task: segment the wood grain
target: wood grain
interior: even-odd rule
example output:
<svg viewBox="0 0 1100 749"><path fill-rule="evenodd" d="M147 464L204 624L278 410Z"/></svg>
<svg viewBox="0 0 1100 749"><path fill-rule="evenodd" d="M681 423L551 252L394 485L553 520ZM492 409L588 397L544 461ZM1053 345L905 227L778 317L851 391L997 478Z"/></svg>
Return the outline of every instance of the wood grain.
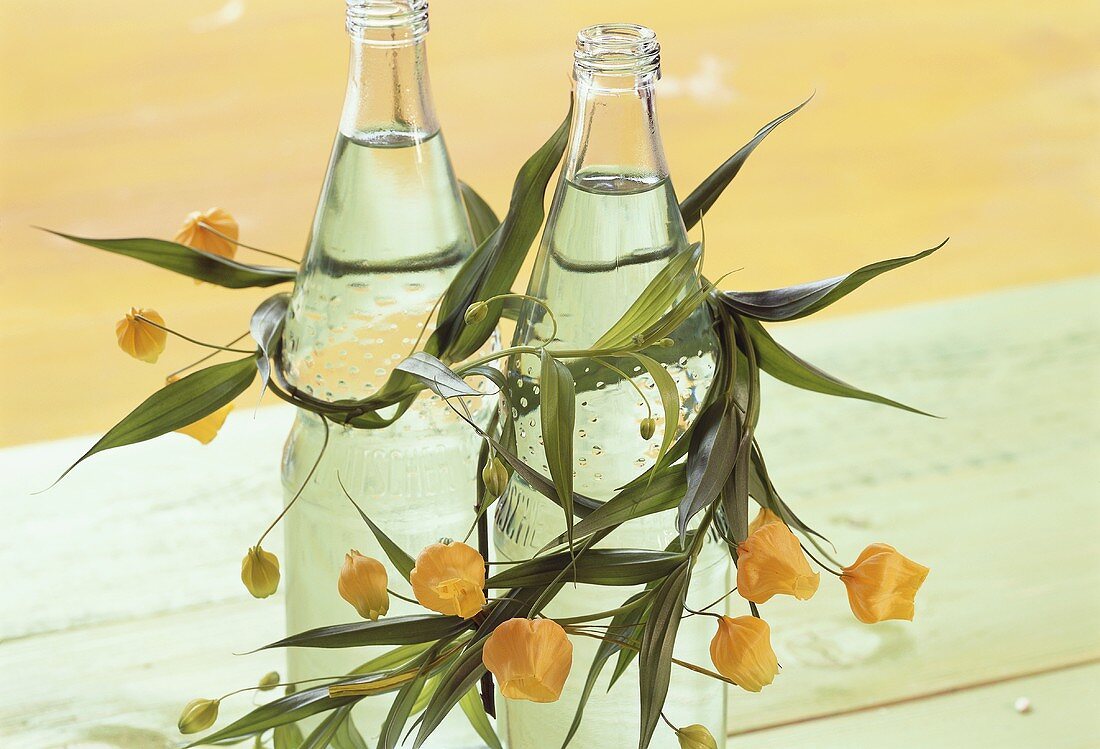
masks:
<svg viewBox="0 0 1100 749"><path fill-rule="evenodd" d="M740 288L764 288L834 275L871 261L925 248L952 234L954 241L940 257L868 287L838 310L844 313L1097 272L1100 118L1096 96L1100 10L1086 0L1011 5L983 0L895 5L853 0L816 4L793 2L697 2L689 6L652 0L530 2L467 0L435 3L430 41L434 90L457 170L502 210L515 169L552 129L566 107L572 40L578 28L598 21L630 19L654 26L663 42L662 127L677 186L685 193L765 122L817 90L815 102L768 140L706 223L710 273L744 268L729 281ZM188 211L219 204L239 217L245 242L296 256L304 243L342 97L346 43L338 0L181 0L177 2L0 0L0 294L0 348L17 363L0 369L0 389L29 397L5 398L0 406L0 444L15 444L104 430L194 352L174 341L161 366L149 367L121 357L113 341L113 323L132 305L156 307L171 324L202 339L228 340L244 330L246 317L263 294L226 292L45 236L33 225L98 236L171 235Z"/></svg>

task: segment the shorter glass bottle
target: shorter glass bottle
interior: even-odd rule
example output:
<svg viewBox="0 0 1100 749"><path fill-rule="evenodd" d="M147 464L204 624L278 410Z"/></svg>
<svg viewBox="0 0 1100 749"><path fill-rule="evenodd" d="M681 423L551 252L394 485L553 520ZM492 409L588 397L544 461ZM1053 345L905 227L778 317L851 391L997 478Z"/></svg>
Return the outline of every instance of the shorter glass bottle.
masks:
<svg viewBox="0 0 1100 749"><path fill-rule="evenodd" d="M606 24L583 29L578 37L574 68L575 102L568 151L527 293L548 303L557 321L555 348L590 348L622 315L663 267L690 248L658 133L654 87L659 75L659 45L651 29L627 24ZM708 311L702 306L672 334L674 346L647 350L675 379L681 400L678 424L662 424L648 440L640 435L640 422L648 413L633 384L598 360L566 360L576 384L576 420L573 438L575 491L604 502L655 462L664 428L682 434L699 409L715 372L718 345ZM500 699L501 733L509 749L544 749L560 747L572 722L598 642L574 636L574 665L560 700L550 704ZM515 473L495 515L495 547L500 561L527 559L565 530L561 509ZM590 696L572 747L608 749L635 749L640 719L638 668L635 661L608 693L613 663L607 665ZM548 476L542 440L538 357L525 355L508 360L509 395L515 415L519 456L533 468ZM664 712L675 725L703 724L724 745L725 689L721 682L675 667ZM694 569L687 603L695 608L709 605L728 592L729 558L725 548L713 539L706 542ZM566 617L613 609L641 588L569 585L548 606L547 615ZM629 522L607 537L604 546L664 549L677 536L674 510ZM707 665L715 620L703 615L682 620L674 654L685 661ZM538 305L526 304L517 324L515 345L543 345L553 334L553 324ZM659 413L660 396L651 376L624 358L615 363L624 368ZM679 739L666 727L659 727L650 746L654 749L676 749ZM683 295L698 287L698 277L685 278Z"/></svg>

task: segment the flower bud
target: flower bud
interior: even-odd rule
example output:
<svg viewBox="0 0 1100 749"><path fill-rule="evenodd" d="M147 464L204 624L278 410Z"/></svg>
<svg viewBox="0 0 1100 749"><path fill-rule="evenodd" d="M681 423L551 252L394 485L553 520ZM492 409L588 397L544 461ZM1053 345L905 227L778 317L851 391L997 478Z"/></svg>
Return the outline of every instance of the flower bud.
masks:
<svg viewBox="0 0 1100 749"><path fill-rule="evenodd" d="M181 734L190 734L202 731L212 726L218 717L219 700L203 699L194 699L186 705L181 713L178 723L178 728Z"/></svg>
<svg viewBox="0 0 1100 749"><path fill-rule="evenodd" d="M280 673L273 671L264 675L260 680L257 687L259 691L269 691L278 685L280 681Z"/></svg>
<svg viewBox="0 0 1100 749"><path fill-rule="evenodd" d="M812 571L796 537L784 523L770 523L762 526L737 547L737 588L739 595L757 604L763 604L776 594L790 595L800 600L806 600L814 596L820 581L820 575Z"/></svg>
<svg viewBox="0 0 1100 749"><path fill-rule="evenodd" d="M675 341L672 339L667 337L657 341L654 345L658 347L667 349L672 347L675 345Z"/></svg>
<svg viewBox="0 0 1100 749"><path fill-rule="evenodd" d="M699 724L694 724L677 730L676 733L679 743L680 749L717 749L717 743L715 739L708 729Z"/></svg>
<svg viewBox="0 0 1100 749"><path fill-rule="evenodd" d="M483 301L478 301L468 307L464 315L464 320L467 325L471 325L479 323L486 319L488 312L488 304Z"/></svg>
<svg viewBox="0 0 1100 749"><path fill-rule="evenodd" d="M514 618L497 626L486 641L482 653L483 664L494 675L504 696L508 699L548 703L559 699L572 665L573 647L561 625L550 619L535 619Z"/></svg>
<svg viewBox="0 0 1100 749"><path fill-rule="evenodd" d="M861 554L854 564L843 569L841 579L847 589L851 609L859 621L870 624L892 619L913 620L915 596L929 573L929 569L905 557L891 546L880 543L869 545Z"/></svg>
<svg viewBox="0 0 1100 749"><path fill-rule="evenodd" d="M153 309L132 307L122 320L116 322L116 336L119 347L130 356L146 363L155 363L166 347L167 332L159 327L164 325L164 318Z"/></svg>
<svg viewBox="0 0 1100 749"><path fill-rule="evenodd" d="M782 519L769 509L761 507L756 517L752 520L747 529L750 536L758 530L766 525L773 523L783 523Z"/></svg>
<svg viewBox="0 0 1100 749"><path fill-rule="evenodd" d="M342 598L353 606L362 617L373 621L386 614L389 608L389 597L387 589L388 576L385 567L377 560L363 555L355 550L351 550L346 555L339 577L338 590Z"/></svg>
<svg viewBox="0 0 1100 749"><path fill-rule="evenodd" d="M255 598L267 598L276 592L280 578L279 563L276 556L258 546L250 548L242 562L241 579L245 586Z"/></svg>
<svg viewBox="0 0 1100 749"><path fill-rule="evenodd" d="M239 236L239 225L232 215L220 208L212 208L204 212L194 211L187 216L175 238L175 241L201 251L232 259L236 253L237 247L236 241Z"/></svg>
<svg viewBox="0 0 1100 749"><path fill-rule="evenodd" d="M506 468L499 458L493 456L484 467L482 471L482 479L486 489L491 496L499 498L503 495L507 488L509 478L509 474Z"/></svg>
<svg viewBox="0 0 1100 749"><path fill-rule="evenodd" d="M639 428L640 434L643 440L649 440L654 436L656 427L656 422L654 418L650 417L646 417L641 420Z"/></svg>
<svg viewBox="0 0 1100 749"><path fill-rule="evenodd" d="M779 670L776 656L770 644L770 627L764 620L751 616L743 616L734 618L722 616L718 622L718 629L710 644L711 659L717 671L747 691L758 692L773 681Z"/></svg>
<svg viewBox="0 0 1100 749"><path fill-rule="evenodd" d="M478 551L461 542L431 544L421 551L410 574L410 581L416 599L425 607L439 613L458 616L468 620L479 612L486 603L486 598L483 590L485 582L485 560Z"/></svg>

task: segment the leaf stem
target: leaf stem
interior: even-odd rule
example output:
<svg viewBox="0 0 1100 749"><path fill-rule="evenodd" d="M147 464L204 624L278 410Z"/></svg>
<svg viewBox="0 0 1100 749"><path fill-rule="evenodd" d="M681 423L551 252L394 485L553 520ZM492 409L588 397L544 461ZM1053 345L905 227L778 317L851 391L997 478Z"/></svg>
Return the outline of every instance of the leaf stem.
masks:
<svg viewBox="0 0 1100 749"><path fill-rule="evenodd" d="M134 318L166 332L176 336L193 344L212 349L237 353L248 354L256 354L255 350L248 350L232 348L227 346L220 346L200 341L173 330L137 313Z"/></svg>
<svg viewBox="0 0 1100 749"><path fill-rule="evenodd" d="M274 252L263 250L239 241L221 232L206 222L198 221L199 226L221 238L231 242L235 245L265 255L275 257L296 265L300 265L300 261Z"/></svg>
<svg viewBox="0 0 1100 749"><path fill-rule="evenodd" d="M220 351L216 350L191 363L168 374L166 379L170 379L188 370L193 368L217 355ZM226 344L226 347L231 346L250 334L245 332Z"/></svg>
<svg viewBox="0 0 1100 749"><path fill-rule="evenodd" d="M298 490L291 500L287 503L283 509L262 534L256 546L260 546L262 542L270 532L281 520L300 497L317 469L324 455L328 445L330 432L330 428L327 419L324 415L320 415L321 420L324 427L324 438L323 443L316 459Z"/></svg>

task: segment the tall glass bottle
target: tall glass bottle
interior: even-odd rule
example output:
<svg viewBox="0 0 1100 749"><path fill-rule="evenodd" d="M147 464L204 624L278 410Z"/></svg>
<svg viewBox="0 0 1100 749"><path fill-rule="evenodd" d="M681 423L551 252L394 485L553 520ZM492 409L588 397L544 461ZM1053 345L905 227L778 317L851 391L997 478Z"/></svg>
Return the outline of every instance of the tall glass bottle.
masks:
<svg viewBox="0 0 1100 749"><path fill-rule="evenodd" d="M301 271L292 296L283 336L282 364L290 383L313 397L329 401L366 398L380 388L395 365L409 354L435 303L473 248L471 233L432 102L425 55L428 0L347 0L347 28L351 38L350 76L340 124ZM324 458L285 520L285 568L287 625L289 633L357 619L356 611L338 596L337 581L345 553L352 548L389 563L341 489L340 482L384 531L411 554L442 537L463 538L473 522L478 438L436 397L424 393L394 425L377 431L332 428ZM288 501L299 491L324 444L324 426L316 415L300 410L285 445L282 481ZM290 680L345 674L376 654L372 649L341 650L289 649ZM372 746L393 695L365 699L353 714L357 726ZM436 732L431 747L482 747L458 710L456 719ZM389 616L412 612L412 606L392 597ZM400 587L400 576L390 567L391 586Z"/></svg>
<svg viewBox="0 0 1100 749"><path fill-rule="evenodd" d="M651 29L616 23L591 27L579 33L574 67L575 105L568 152L527 293L547 302L557 318L557 346L570 349L590 347L620 317L651 280L676 255L690 250L660 141L653 88L659 76L659 45ZM715 370L717 345L708 312L702 307L672 335L675 346L647 351L674 375L681 399L680 423L660 426L651 439L641 438L639 424L647 413L636 389L620 375L593 359L567 362L576 383L576 425L573 440L576 491L603 501L654 463L665 427L681 432L698 411ZM502 700L502 732L510 749L542 749L561 745L573 717L598 642L574 637L574 666L560 701L548 704ZM560 508L515 474L496 514L495 542L498 559L526 559L565 530ZM607 692L612 668L606 667L590 698L572 747L635 748L639 721L637 664ZM703 724L720 740L725 736L725 694L721 683L675 667L664 712L675 725ZM524 356L509 360L510 399L515 410L519 455L532 466L548 476L541 436L538 357ZM688 597L688 606L707 606L727 592L728 555L712 540L699 556ZM547 609L551 616L570 616L615 608L636 590L570 584ZM675 510L627 523L606 539L605 545L663 549L676 537ZM715 620L697 615L681 622L676 654L685 660L706 665ZM516 329L516 345L545 343L553 328L538 306L528 305ZM659 402L658 390L643 369L631 367L628 372L656 407ZM655 749L678 747L674 733L661 727L652 741ZM697 279L685 281L685 295Z"/></svg>

